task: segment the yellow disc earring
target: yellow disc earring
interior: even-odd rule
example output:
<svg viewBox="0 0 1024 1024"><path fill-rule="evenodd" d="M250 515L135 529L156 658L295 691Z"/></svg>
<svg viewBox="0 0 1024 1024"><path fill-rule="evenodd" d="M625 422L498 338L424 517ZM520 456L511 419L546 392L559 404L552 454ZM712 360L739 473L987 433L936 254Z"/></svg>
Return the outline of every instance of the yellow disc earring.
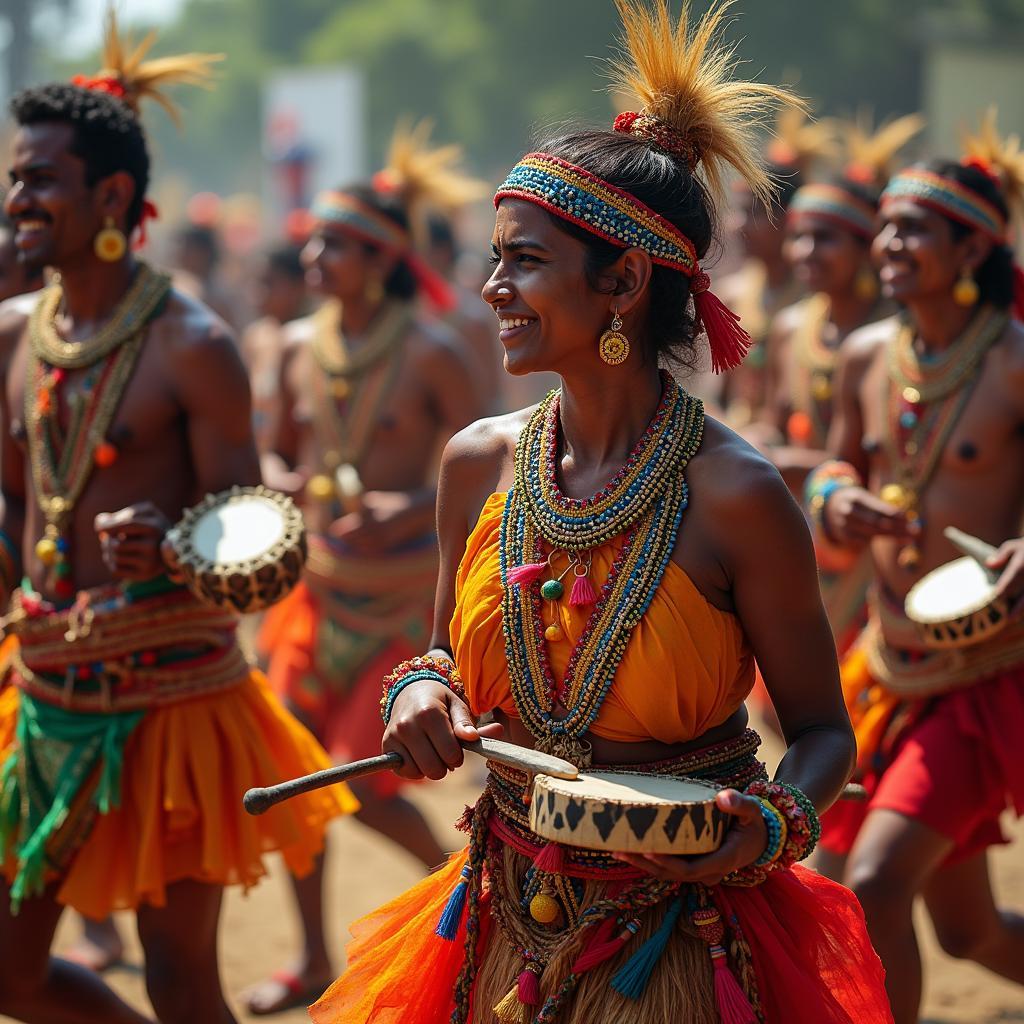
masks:
<svg viewBox="0 0 1024 1024"><path fill-rule="evenodd" d="M980 292L976 282L969 272L965 269L953 287L952 294L955 304L964 307L972 307L978 302Z"/></svg>
<svg viewBox="0 0 1024 1024"><path fill-rule="evenodd" d="M117 262L123 258L127 250L127 239L124 233L116 227L113 218L108 216L105 220L105 226L97 234L94 241L94 250L97 257L104 262Z"/></svg>
<svg viewBox="0 0 1024 1024"><path fill-rule="evenodd" d="M613 365L621 364L629 356L630 344L628 339L621 331L623 324L617 310L615 310L610 328L602 333L599 342L599 356L606 364Z"/></svg>
<svg viewBox="0 0 1024 1024"><path fill-rule="evenodd" d="M384 286L380 278L375 277L368 280L365 290L365 295L368 302L373 305L381 302L385 294Z"/></svg>
<svg viewBox="0 0 1024 1024"><path fill-rule="evenodd" d="M854 290L857 298L865 302L874 300L877 296L878 292L878 281L876 276L872 270L867 267L863 267L857 274L854 283Z"/></svg>

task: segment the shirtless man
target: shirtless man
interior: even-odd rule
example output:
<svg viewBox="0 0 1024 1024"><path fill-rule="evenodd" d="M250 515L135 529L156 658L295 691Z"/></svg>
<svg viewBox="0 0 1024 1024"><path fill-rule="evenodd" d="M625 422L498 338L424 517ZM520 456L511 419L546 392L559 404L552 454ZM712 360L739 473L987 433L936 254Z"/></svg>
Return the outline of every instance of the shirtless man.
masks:
<svg viewBox="0 0 1024 1024"><path fill-rule="evenodd" d="M63 905L100 919L115 909L136 909L150 1001L162 1024L233 1021L221 991L217 961L217 931L223 884L258 880L261 852L277 848L300 871L319 849L333 800L264 825L244 814L235 793L326 764L310 735L283 712L237 650L233 619L169 580L161 546L167 527L204 494L260 481L245 372L224 323L131 255L126 241L139 224L149 180L149 157L135 103L155 90L146 86L145 65L125 72L112 21L104 78L27 89L11 103L16 124L6 206L22 261L55 269L61 277L41 298L17 298L0 308L0 349L5 353L2 422L3 540L29 580L15 595L7 627L20 641L9 685L0 696L0 787L7 809L0 824L0 846L6 853L0 894L0 1015L52 1024L145 1022L91 971L49 956ZM166 59L164 82L202 77L206 59ZM65 465L56 460L69 445L77 454Z"/></svg>
<svg viewBox="0 0 1024 1024"><path fill-rule="evenodd" d="M923 575L960 554L942 534L950 524L1000 547L990 566L1001 571L998 590L1016 600L1024 591L1024 540L1018 538L1024 509L1024 331L1009 315L1014 300L1012 254L1007 244L1007 193L995 183L1003 166L992 151L983 166L938 161L895 175L882 198L882 227L873 244L884 295L905 307L906 312L850 335L840 358L837 413L828 447L843 463L826 463L808 483L825 543L854 549L869 543L878 595L868 628L843 665L844 690L858 736L858 762L868 801L838 805L824 818L821 867L850 884L861 900L875 947L883 960L896 1024L916 1022L921 994L921 968L911 913L916 895L923 896L943 949L1024 984L1024 916L996 908L987 871L986 847L1004 841L997 822L1004 808L1024 812L1024 765L1019 752L1024 729L1024 630L1019 617L986 642L954 652L928 651L903 612L904 596Z"/></svg>
<svg viewBox="0 0 1024 1024"><path fill-rule="evenodd" d="M426 643L437 571L437 545L434 529L436 466L446 440L482 412L474 377L461 345L448 328L422 318L414 304L425 280L435 296L439 283L413 255L408 235L409 213L397 195L358 186L318 197L316 230L303 253L310 289L327 301L314 315L287 326L280 390L280 415L272 459L265 460L268 481L293 487L305 481L307 522L312 536L305 583L267 617L261 636L273 685L339 761L379 754L382 731L379 709L382 679L398 661L414 656ZM333 977L323 937L321 872L295 884L304 930L304 950L296 966L251 991L247 1002L252 1012L267 1013L316 999ZM360 821L410 851L426 868L440 864L444 854L416 806L401 796L398 776L379 774L357 783Z"/></svg>

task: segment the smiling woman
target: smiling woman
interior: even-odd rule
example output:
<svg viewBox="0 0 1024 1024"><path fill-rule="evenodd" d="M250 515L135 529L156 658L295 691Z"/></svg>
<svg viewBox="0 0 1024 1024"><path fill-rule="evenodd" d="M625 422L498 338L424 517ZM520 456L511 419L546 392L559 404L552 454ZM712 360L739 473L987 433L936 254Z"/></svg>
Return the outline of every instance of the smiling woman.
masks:
<svg viewBox="0 0 1024 1024"><path fill-rule="evenodd" d="M738 171L761 198L770 192L753 133L768 107L791 99L778 88L732 80L732 51L720 42L724 7L715 7L698 25L672 18L666 1L618 0L627 51L615 65L618 82L638 95L644 107L618 116L613 130L571 132L524 156L497 191L492 273L482 293L497 315L510 372L556 371L563 385L538 407L472 425L447 445L437 496L441 562L432 651L388 678L384 749L402 754L404 776L439 778L463 760L459 742L504 731L516 742L587 766L702 779L721 789L714 801L731 826L719 850L696 857L598 851L546 841L530 829L531 779L493 764L485 792L463 821L470 843L445 869L354 926L347 970L311 1012L317 1022L427 1021L616 1024L795 1022L799 1024L883 1024L890 1021L879 968L851 893L791 865L815 844L818 812L837 798L852 765L853 742L840 697L834 648L820 602L811 544L802 518L776 471L683 391L659 363L689 360L704 334L718 369L740 361L748 341L733 315L714 298L700 263L712 241L718 194L728 166ZM757 657L791 746L774 782L768 782L743 707ZM476 728L477 717L490 712L495 722Z"/></svg>

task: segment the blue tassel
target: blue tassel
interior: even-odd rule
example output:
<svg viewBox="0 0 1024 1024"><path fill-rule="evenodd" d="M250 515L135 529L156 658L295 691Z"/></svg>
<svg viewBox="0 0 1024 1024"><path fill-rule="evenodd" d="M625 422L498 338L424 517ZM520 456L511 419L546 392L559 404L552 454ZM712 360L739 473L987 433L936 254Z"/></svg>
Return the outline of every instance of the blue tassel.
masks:
<svg viewBox="0 0 1024 1024"><path fill-rule="evenodd" d="M454 941L457 936L466 902L472 872L468 862L461 871L461 877L448 900L435 929L435 934L448 941Z"/></svg>
<svg viewBox="0 0 1024 1024"><path fill-rule="evenodd" d="M676 896L669 905L662 923L658 929L634 954L614 976L611 982L611 987L624 997L635 1000L640 998L644 992L655 967L667 945L682 908L682 900Z"/></svg>

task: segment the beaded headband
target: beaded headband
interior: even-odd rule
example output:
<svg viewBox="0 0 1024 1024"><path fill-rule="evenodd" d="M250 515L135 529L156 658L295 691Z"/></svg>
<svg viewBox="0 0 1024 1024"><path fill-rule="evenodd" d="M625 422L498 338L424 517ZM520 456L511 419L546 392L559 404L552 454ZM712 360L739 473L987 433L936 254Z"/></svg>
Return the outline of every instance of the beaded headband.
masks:
<svg viewBox="0 0 1024 1024"><path fill-rule="evenodd" d="M998 209L977 193L958 182L931 171L918 168L910 168L899 173L892 178L882 194L881 203L883 207L893 200L904 199L929 208L972 229L980 231L1001 244L1006 243L1007 220Z"/></svg>
<svg viewBox="0 0 1024 1024"><path fill-rule="evenodd" d="M700 267L694 245L677 227L629 193L605 181L583 168L549 154L534 152L523 156L494 195L495 208L505 197L532 203L622 248L638 247L647 252L653 262L680 272L692 279L691 291L698 319L708 334L714 371L719 372L736 366L742 361L752 341L740 325L738 317L709 292L710 280Z"/></svg>
<svg viewBox="0 0 1024 1024"><path fill-rule="evenodd" d="M787 208L787 221L793 222L803 215L819 216L835 222L840 226L865 239L871 239L875 233L876 210L870 203L839 185L820 183L814 183L802 187L796 191Z"/></svg>
<svg viewBox="0 0 1024 1024"><path fill-rule="evenodd" d="M423 261L414 250L410 234L398 224L349 193L334 190L321 193L314 199L311 210L314 219L347 230L362 240L401 257L413 274L419 286L435 307L442 311L451 311L457 304L457 300L446 280Z"/></svg>

